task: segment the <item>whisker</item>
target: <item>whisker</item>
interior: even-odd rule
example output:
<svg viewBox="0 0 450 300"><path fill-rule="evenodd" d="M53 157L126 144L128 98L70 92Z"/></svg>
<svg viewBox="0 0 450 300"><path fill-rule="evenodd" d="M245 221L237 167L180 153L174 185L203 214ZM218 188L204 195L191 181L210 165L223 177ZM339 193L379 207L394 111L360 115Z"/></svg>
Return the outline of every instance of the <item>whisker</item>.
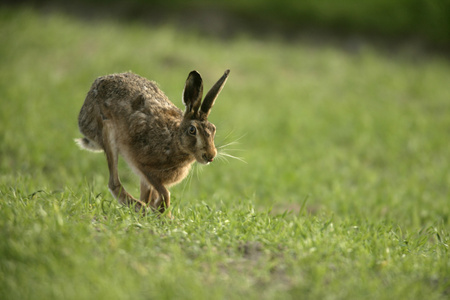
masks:
<svg viewBox="0 0 450 300"><path fill-rule="evenodd" d="M239 144L239 141L247 134L245 134L238 138L232 141L228 142L226 142L232 135L234 131L233 130L225 136L222 140L225 144L217 146L216 147L218 151L216 158L220 161L223 161L229 163L229 158L238 160L242 162L247 163L242 157L237 156L230 154L225 151L243 151L242 149L234 148L230 148L230 146L234 146Z"/></svg>
<svg viewBox="0 0 450 300"><path fill-rule="evenodd" d="M189 172L187 176L185 182L184 180L183 184L184 182L182 192L184 195L184 193L186 189L190 189L192 182L193 172Z"/></svg>
<svg viewBox="0 0 450 300"><path fill-rule="evenodd" d="M228 160L225 158L230 158L235 159L247 164L247 163L243 158L236 156L230 154L222 151L223 152L219 152L217 158L222 159L223 159L226 161Z"/></svg>
<svg viewBox="0 0 450 300"><path fill-rule="evenodd" d="M203 166L201 165L196 165L195 170L196 168L196 171L197 179L200 180L200 175L203 171Z"/></svg>
<svg viewBox="0 0 450 300"><path fill-rule="evenodd" d="M231 130L224 138L224 140L228 139L234 132L234 130Z"/></svg>
<svg viewBox="0 0 450 300"><path fill-rule="evenodd" d="M223 145L222 145L216 148L221 149L222 149L232 145L240 144L236 141L234 141Z"/></svg>
<svg viewBox="0 0 450 300"><path fill-rule="evenodd" d="M247 135L245 134L242 135L242 136L233 141L223 145L218 146L218 147L216 148L221 149L228 146L232 145L239 144L239 141ZM226 141L230 136L233 132L234 131L232 131L221 140Z"/></svg>
<svg viewBox="0 0 450 300"><path fill-rule="evenodd" d="M216 157L217 160L222 161L229 163L228 158L224 155L223 155L220 153L218 153L218 155Z"/></svg>
<svg viewBox="0 0 450 300"><path fill-rule="evenodd" d="M232 151L245 151L244 149L232 148L228 148L224 149L216 148L220 151L218 152L223 152L223 150Z"/></svg>

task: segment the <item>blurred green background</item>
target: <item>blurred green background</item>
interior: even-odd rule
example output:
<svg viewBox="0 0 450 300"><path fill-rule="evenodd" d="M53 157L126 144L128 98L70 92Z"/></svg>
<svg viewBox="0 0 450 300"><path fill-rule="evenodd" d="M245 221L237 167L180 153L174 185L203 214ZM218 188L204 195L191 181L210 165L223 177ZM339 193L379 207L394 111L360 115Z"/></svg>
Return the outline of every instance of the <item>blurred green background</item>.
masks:
<svg viewBox="0 0 450 300"><path fill-rule="evenodd" d="M161 0L136 0L126 1L90 0L68 1L52 0L8 1L4 3L31 5L46 10L58 9L88 18L107 16L118 19L132 21L140 20L152 23L176 22L184 27L192 26L215 35L225 35L247 31L261 35L274 34L283 36L289 39L295 39L306 35L312 37L322 36L333 37L355 37L368 36L396 44L407 41L447 51L450 45L450 0L400 0L396 1L380 0L359 1L355 0L336 1L330 0L307 0L303 1L281 0L276 1L266 0L219 0L215 1L197 0L190 1L176 0L167 1Z"/></svg>

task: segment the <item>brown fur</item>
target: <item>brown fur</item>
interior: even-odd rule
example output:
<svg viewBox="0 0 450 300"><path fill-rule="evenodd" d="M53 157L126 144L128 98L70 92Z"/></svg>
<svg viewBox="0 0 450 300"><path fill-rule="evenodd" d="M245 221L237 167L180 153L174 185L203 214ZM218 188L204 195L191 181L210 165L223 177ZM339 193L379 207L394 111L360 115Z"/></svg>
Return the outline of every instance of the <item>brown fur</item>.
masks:
<svg viewBox="0 0 450 300"><path fill-rule="evenodd" d="M189 75L183 93L183 101L186 107L185 113L177 108L158 87L155 83L132 73L113 74L97 78L92 85L79 114L78 122L80 131L85 137L76 141L80 146L90 151L104 151L107 159L110 175L108 187L121 204L135 205L136 210L146 210L148 204L152 210L163 212L170 206L170 193L166 188L179 182L187 176L191 165L195 161L205 164L211 163L217 153L214 143L215 126L206 119L229 74L228 69L207 94L202 104L203 83L200 74L193 70ZM140 200L135 199L125 190L120 181L117 168L118 154L122 156L130 166L141 178L141 191Z"/></svg>

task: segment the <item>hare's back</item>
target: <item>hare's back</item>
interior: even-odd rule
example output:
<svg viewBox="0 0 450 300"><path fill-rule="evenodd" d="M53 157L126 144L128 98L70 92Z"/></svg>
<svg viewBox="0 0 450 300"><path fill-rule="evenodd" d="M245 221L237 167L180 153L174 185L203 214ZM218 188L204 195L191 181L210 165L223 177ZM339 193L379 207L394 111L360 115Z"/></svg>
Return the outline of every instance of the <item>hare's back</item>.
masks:
<svg viewBox="0 0 450 300"><path fill-rule="evenodd" d="M133 73L122 73L118 74L114 74L100 77L94 82L92 89L97 99L112 102L120 102L123 104L133 102L135 98L141 95L147 98L153 98L157 101L166 102L170 102L167 97L159 88L156 83L138 75Z"/></svg>
<svg viewBox="0 0 450 300"><path fill-rule="evenodd" d="M100 104L102 115L108 119L113 119L119 122L123 122L132 127L139 123L142 130L152 127L165 127L169 123L177 123L182 117L182 111L172 103L162 91L158 87L156 83L133 73L122 73L104 76L97 79L91 91L95 94L96 102Z"/></svg>

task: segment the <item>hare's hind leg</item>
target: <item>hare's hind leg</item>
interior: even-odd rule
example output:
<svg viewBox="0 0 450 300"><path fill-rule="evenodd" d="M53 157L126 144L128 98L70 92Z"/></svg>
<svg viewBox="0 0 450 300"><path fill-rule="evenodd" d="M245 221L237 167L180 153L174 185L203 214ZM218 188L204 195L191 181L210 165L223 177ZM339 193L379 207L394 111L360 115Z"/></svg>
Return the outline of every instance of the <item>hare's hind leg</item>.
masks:
<svg viewBox="0 0 450 300"><path fill-rule="evenodd" d="M107 160L110 176L108 185L109 189L112 194L121 204L130 206L135 204L136 211L140 211L143 208L145 213L146 204L132 197L125 189L122 185L119 178L118 173L118 150L117 146L115 142L114 133L114 128L112 123L108 120L104 120L103 125L102 134L104 150Z"/></svg>

